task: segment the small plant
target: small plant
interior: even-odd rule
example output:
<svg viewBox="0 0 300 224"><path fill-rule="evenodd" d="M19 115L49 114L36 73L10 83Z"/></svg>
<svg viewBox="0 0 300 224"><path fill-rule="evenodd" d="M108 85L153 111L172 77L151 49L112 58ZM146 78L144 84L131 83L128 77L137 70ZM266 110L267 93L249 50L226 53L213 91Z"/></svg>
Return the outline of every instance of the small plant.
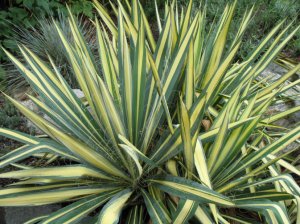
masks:
<svg viewBox="0 0 300 224"><path fill-rule="evenodd" d="M4 101L3 104L2 106L1 104L0 117L0 126L1 128L5 127L10 129L14 129L18 126L19 126L22 119L21 116L20 112L8 101Z"/></svg>
<svg viewBox="0 0 300 224"><path fill-rule="evenodd" d="M12 38L14 31L14 26L24 27L22 28L27 29L37 26L41 19L49 18L50 16L57 17L61 14L65 16L67 15L66 3L72 8L72 12L78 15L83 15L91 18L93 17L92 6L92 2L87 0L68 0L64 1L58 0L1 0L0 21L0 27L1 31L0 36L0 44L6 48L8 48L12 51L17 51L17 46L15 42ZM0 61L8 61L3 51L0 51Z"/></svg>
<svg viewBox="0 0 300 224"><path fill-rule="evenodd" d="M5 128L22 131L27 131L24 127L24 117L21 116L21 114L14 106L10 101L2 99L4 98L0 94L0 128ZM0 148L1 150L7 147L7 145L12 145L10 140L7 139L1 136L0 137Z"/></svg>
<svg viewBox="0 0 300 224"><path fill-rule="evenodd" d="M2 128L0 134L21 142L23 146L1 157L0 168L13 164L21 169L0 174L0 178L11 178L20 180L0 191L0 206L23 206L40 205L63 202L70 202L65 207L51 214L34 219L28 223L65 223L78 222L90 213L93 223L184 223L189 221L197 223L227 223L233 220L242 223L294 223L299 215L298 207L300 188L289 173L299 176L299 170L284 158L294 150L281 154L285 147L300 138L300 126L290 130L279 129L280 137L269 136L268 130L274 121L300 110L300 106L266 118L267 107L298 82L283 86L284 82L300 69L299 64L279 79L266 86L261 84L257 78L299 29L291 30L280 22L241 64L231 64L242 42L242 36L251 18L252 10L247 12L232 43L226 43L236 3L226 6L218 23L209 24L210 31L206 32L205 10L199 10L192 16L192 0L184 11L180 11L174 3L166 4L164 17L157 16L159 39L155 40L142 6L137 0L133 0L131 5L126 1L124 6L120 3L112 6L118 19L117 26L101 4L95 1L95 7L101 18L101 22L96 19L94 23L97 34L98 51L101 61L101 73L97 67L97 63L71 13L69 21L75 45L70 43L60 28L56 27L78 83L85 96L86 103L77 98L50 58L51 69L28 48L20 47L29 69L10 53L5 51L38 95L29 97L49 119L40 116L8 96L19 110L48 136L41 138ZM24 167L21 162L38 154L49 160L46 168L36 165ZM50 161L62 162L69 165L55 166Z"/></svg>
<svg viewBox="0 0 300 224"><path fill-rule="evenodd" d="M56 23L53 22L53 19L42 19L36 26L29 29L21 27L15 29L14 39L21 45L24 45L36 54L42 61L48 62L48 58L51 57L53 61L66 81L70 84L72 88L77 88L76 80L72 73L71 67L69 63L67 51L66 53L63 43L59 41L59 35L54 26L59 26L69 42L73 43L72 33L67 18L63 14L59 14L58 19L55 19ZM17 69L14 69L14 65L11 63L6 63L3 67L4 69L9 71L5 77L5 83L9 92L13 92L21 89L29 91L29 83L22 77ZM78 25L92 53L96 55L95 31L93 26L88 21L83 18L78 18Z"/></svg>

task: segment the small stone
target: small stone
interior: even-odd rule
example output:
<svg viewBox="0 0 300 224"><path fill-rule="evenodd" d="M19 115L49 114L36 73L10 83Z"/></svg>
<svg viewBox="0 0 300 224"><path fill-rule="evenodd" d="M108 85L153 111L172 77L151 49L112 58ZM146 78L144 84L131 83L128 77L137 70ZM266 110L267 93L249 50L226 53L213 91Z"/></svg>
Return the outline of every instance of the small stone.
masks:
<svg viewBox="0 0 300 224"><path fill-rule="evenodd" d="M73 89L73 91L80 100L82 98L85 97L84 93L79 89Z"/></svg>

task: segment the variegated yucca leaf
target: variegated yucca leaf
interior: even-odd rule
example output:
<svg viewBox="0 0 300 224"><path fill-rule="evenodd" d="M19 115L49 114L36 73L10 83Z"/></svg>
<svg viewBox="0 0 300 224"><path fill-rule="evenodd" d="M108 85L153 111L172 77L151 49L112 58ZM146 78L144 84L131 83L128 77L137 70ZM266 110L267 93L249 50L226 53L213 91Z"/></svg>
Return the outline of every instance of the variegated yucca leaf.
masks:
<svg viewBox="0 0 300 224"><path fill-rule="evenodd" d="M1 173L0 177L17 180L0 190L0 206L28 206L67 202L66 206L53 213L31 220L26 223L78 223L87 216L91 216L91 223L196 223L229 223L233 220L242 223L300 223L300 189L296 182L300 174L299 168L288 159L290 153L297 150L300 133L300 126L290 129L278 126L274 122L299 111L300 106L269 116L268 107L288 97L287 90L298 88L299 80L292 82L286 81L300 70L300 65L293 65L288 61L282 61L290 70L280 78L272 82L260 78L260 74L276 57L281 50L299 29L292 30L282 21L267 35L245 61L235 62L235 58L243 39L243 35L252 17L253 8L247 11L232 42L227 41L237 1L225 7L219 21L207 24L205 7L194 10L192 0L184 7L180 7L176 1L166 2L164 13L159 10L156 3L156 14L159 36L154 35L142 5L138 0L118 1L117 5L111 2L111 12L107 11L102 4L95 0L94 5L97 16L94 22L101 68L79 29L75 17L70 13L68 19L74 42L70 43L56 24L56 29L67 54L70 65L79 86L84 95L84 99L78 98L49 57L50 67L25 46L19 46L25 61L24 65L5 49L8 56L36 92L36 96L28 96L39 109L39 113L30 110L16 100L7 96L14 105L46 135L33 136L15 131L0 128L0 135L16 140L24 145L0 157L0 168L12 166L13 170ZM292 142L295 148L286 152L285 148Z"/></svg>

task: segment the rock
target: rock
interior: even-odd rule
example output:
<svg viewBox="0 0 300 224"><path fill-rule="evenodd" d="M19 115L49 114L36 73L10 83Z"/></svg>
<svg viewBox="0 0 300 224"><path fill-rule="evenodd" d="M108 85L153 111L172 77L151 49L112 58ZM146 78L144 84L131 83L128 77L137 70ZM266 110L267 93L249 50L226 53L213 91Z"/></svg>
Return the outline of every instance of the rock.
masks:
<svg viewBox="0 0 300 224"><path fill-rule="evenodd" d="M37 95L28 87L20 87L22 88L18 88L14 90L13 89L11 93L13 97L13 98L19 101L24 101L29 99L29 98L27 94L29 94L35 96Z"/></svg>
<svg viewBox="0 0 300 224"><path fill-rule="evenodd" d="M38 107L34 104L32 100L28 99L29 100L20 101L21 104L32 111L36 113L39 113L39 111ZM33 131L36 135L39 135L44 133L34 125L30 120L26 119L26 128Z"/></svg>
<svg viewBox="0 0 300 224"><path fill-rule="evenodd" d="M39 216L47 215L61 208L61 206L55 204L53 205L36 206L32 207L6 207L2 208L2 212L0 209L0 223L3 224L22 224L29 220Z"/></svg>
<svg viewBox="0 0 300 224"><path fill-rule="evenodd" d="M38 114L42 116L43 116L43 118L52 123L54 123L52 119L48 116L44 114L40 111L39 112L39 108L35 105L33 101L29 99L25 99L27 100L20 101L20 103L29 109ZM29 120L26 121L26 126L29 130L33 130L33 131L36 135L40 135L44 133L38 128ZM75 94L78 98L82 98L84 97L84 93L79 89L73 89L73 90Z"/></svg>
<svg viewBox="0 0 300 224"><path fill-rule="evenodd" d="M300 100L298 96L300 91L300 87L299 86L295 86L295 87L288 90L284 92L284 95L290 98L289 102L280 102L270 106L267 113L269 115L275 114L286 111L289 109L300 105ZM271 63L268 68L263 71L260 75L261 78L267 78L268 76L268 82L273 82L280 78L288 72L287 70L278 65L274 63ZM296 112L274 123L277 125L283 126L287 128L293 127L300 119L300 112ZM287 85L291 82L288 79L283 85Z"/></svg>
<svg viewBox="0 0 300 224"><path fill-rule="evenodd" d="M270 77L271 79L271 81L273 81L279 78L287 72L288 71L284 68L274 63L271 63L260 75L265 78L266 77Z"/></svg>
<svg viewBox="0 0 300 224"><path fill-rule="evenodd" d="M73 91L76 95L77 97L81 99L82 98L85 96L83 92L79 89L73 89Z"/></svg>
<svg viewBox="0 0 300 224"><path fill-rule="evenodd" d="M284 92L284 94L287 97L288 101L279 101L275 104L271 105L268 109L267 116L271 116L288 110L292 108L300 105L300 99L298 96L300 92L300 86L296 86ZM268 78L267 82L273 82L280 78L288 72L287 70L276 64L272 63L268 68L263 71L260 75L261 78ZM295 127L300 120L300 112L296 112L277 121L272 124L290 129L296 128ZM292 150L299 146L298 142L293 142L283 149L277 154L281 154ZM287 85L291 82L288 80L282 85ZM291 77L290 80L292 81L295 77ZM299 78L296 74L296 79Z"/></svg>
<svg viewBox="0 0 300 224"><path fill-rule="evenodd" d="M35 105L33 101L29 99L29 100L20 101L21 104L31 110L36 113L39 111L38 107Z"/></svg>
<svg viewBox="0 0 300 224"><path fill-rule="evenodd" d="M34 122L31 122L31 121L27 119L26 122L26 128L30 130L30 133L34 133L34 135L40 135L44 134L42 130L41 130L32 123Z"/></svg>
<svg viewBox="0 0 300 224"><path fill-rule="evenodd" d="M19 100L19 101L23 101L28 99L27 95L23 92L19 93L15 93L13 94L13 98Z"/></svg>

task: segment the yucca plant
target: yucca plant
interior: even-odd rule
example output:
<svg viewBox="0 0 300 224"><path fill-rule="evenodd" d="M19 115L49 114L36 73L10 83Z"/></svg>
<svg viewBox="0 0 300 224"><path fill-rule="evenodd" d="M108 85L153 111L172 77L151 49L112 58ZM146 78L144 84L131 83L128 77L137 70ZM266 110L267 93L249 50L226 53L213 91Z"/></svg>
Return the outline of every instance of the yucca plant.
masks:
<svg viewBox="0 0 300 224"><path fill-rule="evenodd" d="M298 30L291 31L280 22L245 61L236 64L232 62L242 42L242 37L251 17L252 10L246 13L232 43L226 42L236 3L226 6L219 22L211 25L209 34L205 32L205 8L192 15L192 0L185 10L178 10L176 2L166 5L163 17L157 12L159 39L155 40L142 7L137 0L133 0L131 4L110 5L118 19L117 25L102 5L95 0L94 5L101 19L94 22L102 68L98 71L95 60L71 14L69 20L75 45L69 43L60 28L56 28L66 51L75 77L85 96L85 100L77 98L51 59L52 68L47 67L34 53L24 46L19 47L30 69L21 63L11 53L6 52L39 96L29 96L32 100L49 119L34 113L12 98L7 96L22 113L46 133L44 137L36 137L5 129L0 129L1 135L20 141L25 145L1 157L0 167L13 166L19 169L0 174L0 178L11 178L20 180L0 190L0 206L28 206L67 202L66 206L54 213L31 220L26 223L76 223L90 213L92 223L227 223L234 221L242 223L285 223L300 222L299 215L300 189L293 177L299 177L300 171L284 158L296 149L281 153L285 147L300 138L300 126L288 131L271 124L276 120L300 110L299 106L278 114L266 116L267 108L287 90L298 84L298 81L283 85L286 80L299 70L299 64L279 79L265 87L257 78ZM39 158L35 164L29 166L25 160L30 157ZM280 130L279 135L269 136L269 128Z"/></svg>

